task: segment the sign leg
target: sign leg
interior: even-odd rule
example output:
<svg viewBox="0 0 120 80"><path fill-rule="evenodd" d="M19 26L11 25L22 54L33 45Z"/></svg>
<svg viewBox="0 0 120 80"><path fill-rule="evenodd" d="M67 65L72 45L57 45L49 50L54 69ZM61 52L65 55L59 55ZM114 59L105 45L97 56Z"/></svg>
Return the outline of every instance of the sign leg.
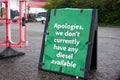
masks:
<svg viewBox="0 0 120 80"><path fill-rule="evenodd" d="M96 29L94 39L93 49L92 52L93 50L92 54L91 63L90 69L92 70L96 70L97 68L97 31Z"/></svg>

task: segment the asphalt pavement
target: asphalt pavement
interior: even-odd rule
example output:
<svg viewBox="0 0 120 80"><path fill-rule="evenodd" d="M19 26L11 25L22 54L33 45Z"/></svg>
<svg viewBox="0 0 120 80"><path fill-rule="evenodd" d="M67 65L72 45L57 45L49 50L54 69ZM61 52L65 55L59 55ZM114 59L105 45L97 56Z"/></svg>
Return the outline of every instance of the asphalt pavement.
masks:
<svg viewBox="0 0 120 80"><path fill-rule="evenodd" d="M42 24L39 22L37 23L27 23L28 27L28 37L29 45L27 48L23 49L14 49L23 52L25 52L25 55L17 57L8 58L4 59L0 59L0 80L76 80L74 77L71 77L57 74L49 72L38 70L38 66L40 54L41 49L42 39L44 28L44 24ZM99 27L98 30L98 61L97 71L92 73L89 80L120 80L120 27ZM12 40L16 42L19 41L19 37L18 39L19 34L18 30L19 28L17 24L12 24ZM0 26L0 41L4 40L5 38L5 26ZM1 46L0 48L0 52L1 52L6 48ZM78 80L82 80L80 79L79 79Z"/></svg>

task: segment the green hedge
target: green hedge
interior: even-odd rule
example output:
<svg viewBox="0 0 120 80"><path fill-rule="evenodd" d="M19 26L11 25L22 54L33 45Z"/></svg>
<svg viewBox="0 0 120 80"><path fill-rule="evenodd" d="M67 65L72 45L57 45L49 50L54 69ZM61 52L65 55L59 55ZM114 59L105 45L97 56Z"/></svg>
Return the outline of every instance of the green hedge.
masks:
<svg viewBox="0 0 120 80"><path fill-rule="evenodd" d="M54 9L61 8L89 8L98 9L98 19L99 23L106 24L116 25L120 25L120 0L49 0L49 4L45 5L46 10L47 9L49 9L56 8Z"/></svg>

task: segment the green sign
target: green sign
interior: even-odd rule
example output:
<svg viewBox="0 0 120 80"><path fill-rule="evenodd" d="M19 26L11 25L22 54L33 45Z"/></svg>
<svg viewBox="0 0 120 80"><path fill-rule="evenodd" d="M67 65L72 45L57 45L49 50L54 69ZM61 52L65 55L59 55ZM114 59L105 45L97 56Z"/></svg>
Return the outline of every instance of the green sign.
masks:
<svg viewBox="0 0 120 80"><path fill-rule="evenodd" d="M75 9L68 8L64 9L58 9L54 10L54 9L50 11L50 18L46 29L47 35L45 36L44 49L41 54L43 54L42 59L42 63L41 69L47 70L60 73L76 76L84 78L85 76L86 66L86 62L88 53L88 49L89 45L88 45L90 34L92 20L93 10L91 9L86 9L80 10L82 9Z"/></svg>

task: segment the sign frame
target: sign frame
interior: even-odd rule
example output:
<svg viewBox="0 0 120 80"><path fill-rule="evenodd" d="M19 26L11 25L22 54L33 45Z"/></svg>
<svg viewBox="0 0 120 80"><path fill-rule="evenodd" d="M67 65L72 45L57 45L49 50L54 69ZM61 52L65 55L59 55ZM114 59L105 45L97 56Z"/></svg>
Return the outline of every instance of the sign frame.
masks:
<svg viewBox="0 0 120 80"><path fill-rule="evenodd" d="M97 9L93 9L92 12L92 21L91 19L92 22L91 23L89 37L89 41L85 44L88 44L88 47L86 59L85 69L82 70L86 72L85 73L84 77L79 77L81 78L88 79L89 77L89 71L92 70L97 70L97 34L98 26L97 28L98 24L98 18L96 17L98 17L97 13ZM41 49L39 62L38 67L38 69L46 71L50 71L48 70L42 69L43 64L44 66L43 60L45 45L45 43L46 35L50 33L47 32L48 28L48 24L50 20L50 17L51 11L50 9L47 13L47 19L45 25L44 33L43 36L42 45ZM71 76L78 77L73 75L67 74L66 74L59 72L51 71L49 72L54 72L60 74ZM56 15L56 9L54 9L54 15ZM83 9L80 9L81 12Z"/></svg>

